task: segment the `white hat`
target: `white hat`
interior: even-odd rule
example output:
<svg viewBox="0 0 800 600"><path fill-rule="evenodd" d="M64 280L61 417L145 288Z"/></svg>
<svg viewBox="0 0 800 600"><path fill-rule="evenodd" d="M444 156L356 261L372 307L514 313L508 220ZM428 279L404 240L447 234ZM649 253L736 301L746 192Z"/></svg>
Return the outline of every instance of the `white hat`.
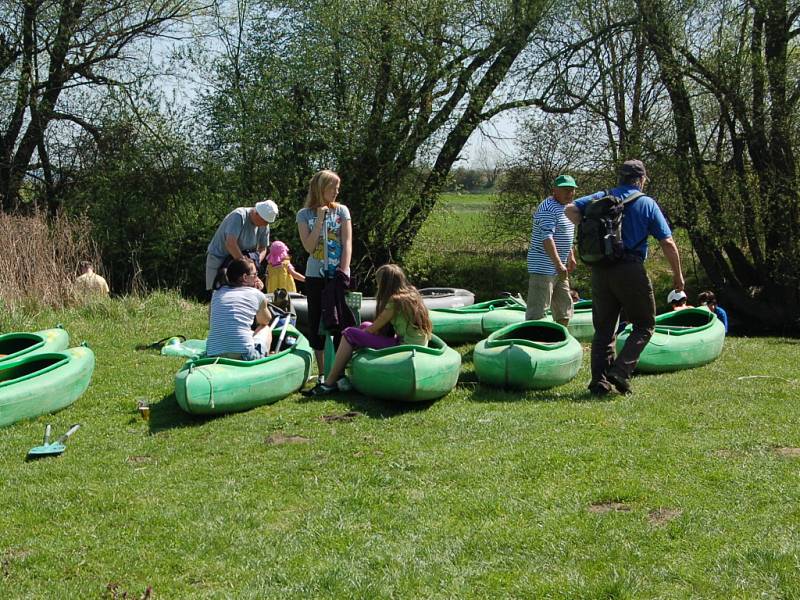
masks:
<svg viewBox="0 0 800 600"><path fill-rule="evenodd" d="M670 303L676 302L681 300L685 300L687 297L686 292L673 290L669 292L667 300L669 304Z"/></svg>
<svg viewBox="0 0 800 600"><path fill-rule="evenodd" d="M260 217L269 223L273 223L278 215L278 207L274 201L270 200L257 202L255 205L255 209Z"/></svg>

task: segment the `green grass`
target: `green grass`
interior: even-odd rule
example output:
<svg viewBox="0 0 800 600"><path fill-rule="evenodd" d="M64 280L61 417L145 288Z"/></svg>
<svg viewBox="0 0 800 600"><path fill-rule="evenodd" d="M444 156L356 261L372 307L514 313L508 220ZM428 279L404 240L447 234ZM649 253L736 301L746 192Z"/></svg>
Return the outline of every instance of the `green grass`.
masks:
<svg viewBox="0 0 800 600"><path fill-rule="evenodd" d="M156 598L283 598L287 597L396 598L797 598L800 593L798 460L774 449L800 446L796 340L729 338L719 361L697 370L634 378L634 396L595 401L585 393L587 366L572 383L549 391L513 394L477 385L466 345L460 384L449 396L429 405L400 407L347 393L313 401L294 395L268 407L214 419L195 419L180 412L173 395L173 377L182 362L134 347L171 334L204 337L206 308L163 293L144 299L114 300L83 309L16 313L0 316L1 330L42 328L63 322L75 342L86 340L97 354L97 368L89 390L71 409L0 430L0 496L4 499L0 532L0 598L140 597L150 585ZM25 452L39 443L46 421L59 433L76 421L83 425L62 457L26 464ZM276 433L306 437L308 443L271 445L265 439ZM325 422L321 417L353 410L363 413L351 422ZM152 402L151 421L141 421L135 408L140 397ZM610 501L619 509L598 513Z"/></svg>

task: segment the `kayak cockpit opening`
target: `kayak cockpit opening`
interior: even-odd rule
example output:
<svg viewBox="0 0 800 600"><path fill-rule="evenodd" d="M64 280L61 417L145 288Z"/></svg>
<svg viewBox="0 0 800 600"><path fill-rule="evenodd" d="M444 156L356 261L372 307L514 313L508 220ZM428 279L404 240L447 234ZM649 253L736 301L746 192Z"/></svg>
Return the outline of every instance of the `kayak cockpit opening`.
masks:
<svg viewBox="0 0 800 600"><path fill-rule="evenodd" d="M38 344L43 342L42 338L39 335L23 333L25 334L16 334L5 339L0 339L0 355L4 355L8 356L29 349Z"/></svg>
<svg viewBox="0 0 800 600"><path fill-rule="evenodd" d="M672 313L668 313L665 317L657 320L656 327L666 326L670 326L678 328L696 328L706 325L716 318L714 314L704 309L686 309Z"/></svg>
<svg viewBox="0 0 800 600"><path fill-rule="evenodd" d="M65 363L69 360L65 356L51 355L43 355L33 357L19 361L14 361L5 366L0 365L0 383L8 382L14 380L21 379L42 372L51 370L56 367L61 363Z"/></svg>
<svg viewBox="0 0 800 600"><path fill-rule="evenodd" d="M546 323L527 323L518 326L496 338L498 340L526 340L531 342L549 344L564 342L567 338L567 334L566 329Z"/></svg>

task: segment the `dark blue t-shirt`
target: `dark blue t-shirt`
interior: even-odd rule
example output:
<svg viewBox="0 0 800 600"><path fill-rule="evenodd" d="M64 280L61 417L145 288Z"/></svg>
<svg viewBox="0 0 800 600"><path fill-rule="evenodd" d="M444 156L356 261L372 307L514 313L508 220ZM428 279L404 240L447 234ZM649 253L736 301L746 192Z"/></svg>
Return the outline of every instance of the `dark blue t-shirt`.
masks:
<svg viewBox="0 0 800 600"><path fill-rule="evenodd" d="M662 240L671 237L672 233L657 203L650 196L644 195L625 205L622 226L623 245L626 251L634 252L646 260L648 249L647 238L650 234L658 240ZM624 185L610 189L611 194L623 200L633 193L640 191L637 187L630 185ZM587 203L605 196L605 191L601 191L577 199L573 202L583 215Z"/></svg>

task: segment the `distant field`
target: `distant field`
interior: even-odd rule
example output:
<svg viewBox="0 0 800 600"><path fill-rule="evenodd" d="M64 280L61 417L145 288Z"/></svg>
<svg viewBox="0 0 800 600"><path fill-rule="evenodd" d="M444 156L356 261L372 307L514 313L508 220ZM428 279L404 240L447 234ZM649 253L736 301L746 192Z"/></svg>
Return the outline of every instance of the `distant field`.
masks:
<svg viewBox="0 0 800 600"><path fill-rule="evenodd" d="M462 194L456 193L445 193L440 196L440 204L458 211L488 210L495 195L491 193L473 194L466 193Z"/></svg>

